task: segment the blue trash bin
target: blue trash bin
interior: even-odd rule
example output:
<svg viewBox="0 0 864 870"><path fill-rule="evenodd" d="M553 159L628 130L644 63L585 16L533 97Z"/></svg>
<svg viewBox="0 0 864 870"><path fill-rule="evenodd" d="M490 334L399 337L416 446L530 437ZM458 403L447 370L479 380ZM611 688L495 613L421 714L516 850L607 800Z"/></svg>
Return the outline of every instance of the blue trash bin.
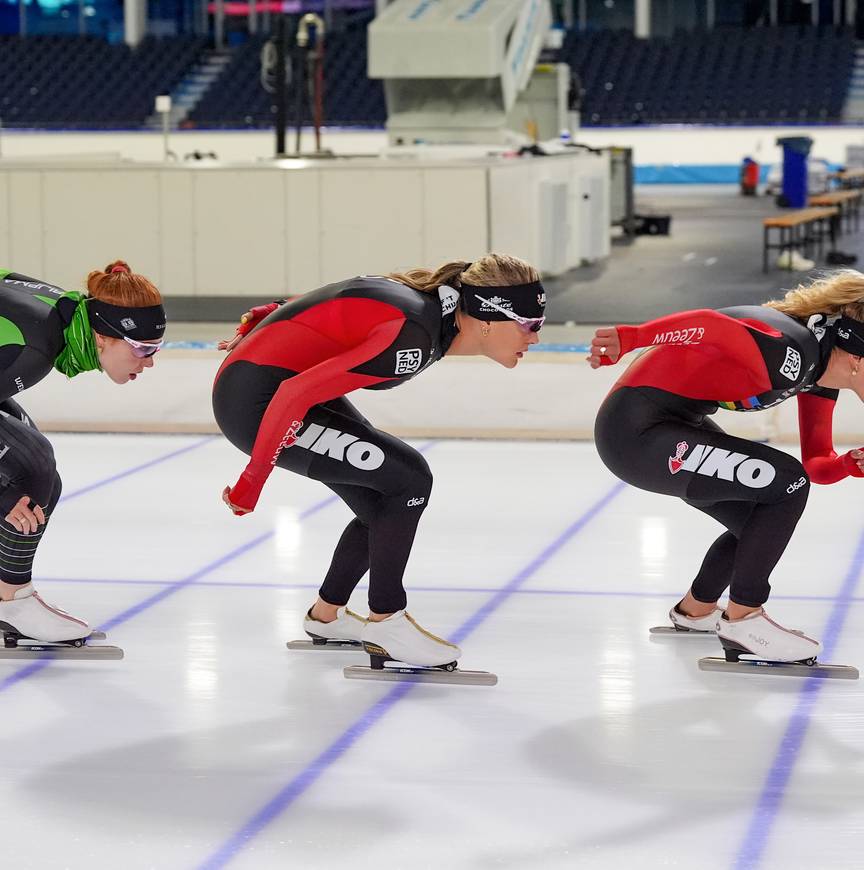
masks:
<svg viewBox="0 0 864 870"><path fill-rule="evenodd" d="M782 146L783 150L782 205L793 208L804 208L808 202L808 183L807 160L813 141L810 137L801 136L799 137L781 137L776 140L776 144Z"/></svg>

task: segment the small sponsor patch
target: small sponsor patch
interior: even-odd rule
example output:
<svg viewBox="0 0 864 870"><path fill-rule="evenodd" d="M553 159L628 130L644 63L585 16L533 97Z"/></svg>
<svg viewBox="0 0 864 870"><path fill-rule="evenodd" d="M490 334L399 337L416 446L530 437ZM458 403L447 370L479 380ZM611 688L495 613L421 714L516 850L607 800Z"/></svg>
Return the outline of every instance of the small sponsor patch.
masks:
<svg viewBox="0 0 864 870"><path fill-rule="evenodd" d="M395 373L396 375L413 373L419 370L422 362L422 352L420 348L412 349L400 350L396 352L396 362Z"/></svg>
<svg viewBox="0 0 864 870"><path fill-rule="evenodd" d="M121 319L120 323L124 330L130 331L136 328L136 322L131 318L126 317Z"/></svg>
<svg viewBox="0 0 864 870"><path fill-rule="evenodd" d="M800 353L792 348L787 348L785 358L780 370L780 374L791 380L797 380L800 374L802 361Z"/></svg>

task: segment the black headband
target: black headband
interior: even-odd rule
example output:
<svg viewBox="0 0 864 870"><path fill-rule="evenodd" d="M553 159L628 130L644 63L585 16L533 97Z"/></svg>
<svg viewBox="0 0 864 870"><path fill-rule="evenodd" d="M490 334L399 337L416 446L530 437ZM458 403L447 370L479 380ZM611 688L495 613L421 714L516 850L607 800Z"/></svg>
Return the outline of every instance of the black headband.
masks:
<svg viewBox="0 0 864 870"><path fill-rule="evenodd" d="M111 337L128 337L134 340L143 341L163 339L166 322L166 315L162 305L139 307L117 306L91 297L86 300L91 328L99 334Z"/></svg>
<svg viewBox="0 0 864 870"><path fill-rule="evenodd" d="M833 325L835 337L834 344L841 349L853 355L864 357L864 323L843 315Z"/></svg>
<svg viewBox="0 0 864 870"><path fill-rule="evenodd" d="M509 311L523 318L538 318L544 315L546 299L545 291L540 280L519 285L481 286L461 283L461 295L462 307L470 316L488 321L509 319L505 311Z"/></svg>

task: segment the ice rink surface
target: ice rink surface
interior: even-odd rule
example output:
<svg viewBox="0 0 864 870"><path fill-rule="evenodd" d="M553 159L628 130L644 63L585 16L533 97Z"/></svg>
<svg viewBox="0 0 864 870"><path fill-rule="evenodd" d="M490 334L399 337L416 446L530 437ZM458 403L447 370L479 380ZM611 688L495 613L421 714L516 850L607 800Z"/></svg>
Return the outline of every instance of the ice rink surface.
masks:
<svg viewBox="0 0 864 870"><path fill-rule="evenodd" d="M496 688L345 681L342 666L365 663L358 653L289 651L349 513L323 486L277 470L253 515L235 519L220 501L221 489L237 478L246 460L219 437L53 435L65 493L36 559L37 586L47 600L104 628L127 655L122 662L0 662L0 696L5 748L1 773L3 863L17 869L343 868L479 870L549 868L860 868L864 848L864 682L702 673L696 659L720 651L714 638L648 639L690 581L719 526L679 502L619 485L586 443L421 442L436 478L407 574L410 612L427 628L462 643L462 667L495 671ZM824 661L864 666L863 481L814 488L795 539L775 572L770 614L825 641ZM365 591L360 589L351 606L365 615Z"/></svg>

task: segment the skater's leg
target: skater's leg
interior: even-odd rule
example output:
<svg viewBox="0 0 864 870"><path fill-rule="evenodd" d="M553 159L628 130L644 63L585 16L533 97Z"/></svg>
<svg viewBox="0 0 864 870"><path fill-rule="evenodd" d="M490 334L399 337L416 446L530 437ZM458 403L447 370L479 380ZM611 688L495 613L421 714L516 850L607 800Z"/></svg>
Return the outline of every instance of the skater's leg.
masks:
<svg viewBox="0 0 864 870"><path fill-rule="evenodd" d="M712 514L720 503L733 503L724 522L737 538L729 583L732 614L743 615L761 607L770 593L769 575L787 545L805 505L810 482L800 462L788 454L759 443L733 437L696 416L692 422L659 405L662 395L622 389L610 395L599 412L595 432L598 449L605 463L621 478L642 489L678 496L691 505ZM702 593L706 599L712 597L728 578L719 576L713 589ZM725 537L720 548L731 552L731 540Z"/></svg>
<svg viewBox="0 0 864 870"><path fill-rule="evenodd" d="M60 497L62 486L56 467L52 447L45 437L31 424L9 414L6 402L0 409L0 515L5 518L0 522L0 600L11 600L18 588L30 582L33 559L47 524ZM32 517L41 515L46 520L32 527ZM30 522L23 521L25 516L30 516Z"/></svg>

